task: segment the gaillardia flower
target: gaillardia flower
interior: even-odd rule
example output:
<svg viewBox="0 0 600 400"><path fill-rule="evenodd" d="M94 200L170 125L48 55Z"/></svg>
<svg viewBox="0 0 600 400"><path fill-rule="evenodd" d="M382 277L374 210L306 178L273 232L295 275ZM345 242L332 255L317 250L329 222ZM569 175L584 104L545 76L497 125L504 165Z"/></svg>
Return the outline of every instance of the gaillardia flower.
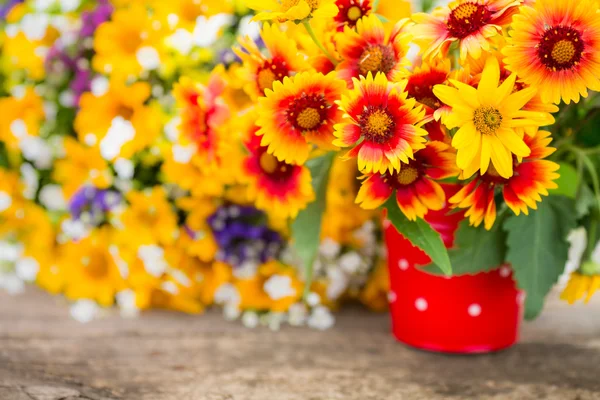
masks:
<svg viewBox="0 0 600 400"><path fill-rule="evenodd" d="M513 156L514 174L508 178L502 177L494 167L490 166L485 173L480 173L449 200L455 207L468 209L464 216L468 217L471 225L478 226L483 222L486 229L491 229L496 218L496 205L495 201L496 189L502 189L503 198L511 210L518 216L521 212L528 214L528 208L537 209L536 203L542 200L540 195L548 195L548 189L558 188L554 180L560 176L556 172L559 168L558 164L544 159L553 153L555 149L547 146L551 142L550 133L546 131L538 131L535 137L524 136L524 142L530 150L530 155L526 157L520 162Z"/></svg>
<svg viewBox="0 0 600 400"><path fill-rule="evenodd" d="M243 62L243 68L239 72L243 81L247 83L243 86L246 93L253 98L264 96L265 89L272 89L274 81L282 81L284 77L291 76L296 73L310 69L309 65L299 53L295 42L288 37L275 25L264 24L260 34L262 40L270 56L265 56L253 41L248 37L238 39L242 48L234 47L234 52Z"/></svg>
<svg viewBox="0 0 600 400"><path fill-rule="evenodd" d="M408 99L405 89L406 82L397 84L389 83L384 73L379 73L374 77L370 72L367 77L360 80L354 79L354 89L350 92L349 97L343 96L339 103L341 109L345 112L347 120L335 126L335 134L337 138L332 144L342 147L356 146L347 153L346 157L358 157L358 169L365 173L377 172L381 173L394 170L399 171L401 162L407 164L413 156L414 152L425 147L424 143L427 132L421 128L417 126L424 118L425 112L422 106L416 104L416 99Z"/></svg>
<svg viewBox="0 0 600 400"><path fill-rule="evenodd" d="M401 71L408 63L405 57L409 48L410 36L402 34L403 22L398 23L387 40L383 24L376 15L369 15L359 20L356 24L356 30L347 26L342 33L337 34L335 39L338 53L344 60L337 67L339 77L346 80L350 86L353 82L353 78L366 77L369 72L374 75L382 71L389 80L398 80Z"/></svg>
<svg viewBox="0 0 600 400"><path fill-rule="evenodd" d="M435 181L458 175L459 172L455 164L455 153L450 146L442 142L433 141L427 143L425 148L415 153L415 159L403 164L399 171L369 174L363 182L356 199L362 208L369 209L374 209L386 202L395 190L397 204L406 217L411 220L424 217L428 210L441 210L445 203L445 194L443 188Z"/></svg>
<svg viewBox="0 0 600 400"><path fill-rule="evenodd" d="M343 113L339 110L335 102L340 99L341 94L345 89L345 83L337 78L333 72L327 75L311 72L303 72L291 78L285 77L282 82L274 81L273 90L266 90L266 97L259 99L258 117L257 124L260 128L256 134L262 137L261 146L268 146L268 153L274 155L280 160L289 163L303 164L307 159L313 144L317 145L321 148L332 148L331 143L334 138L333 134L334 124L340 121Z"/></svg>
<svg viewBox="0 0 600 400"><path fill-rule="evenodd" d="M301 21L310 18L331 18L335 16L338 11L336 6L334 0L246 0L246 4L249 8L260 12L253 18L260 21L265 20L274 20L279 22L294 21Z"/></svg>
<svg viewBox="0 0 600 400"><path fill-rule="evenodd" d="M336 5L338 8L338 12L334 19L337 25L337 29L342 31L346 25L350 28L354 28L359 20L370 13L372 8L370 0L336 0Z"/></svg>
<svg viewBox="0 0 600 400"><path fill-rule="evenodd" d="M249 154L244 162L241 180L247 184L247 192L248 200L253 202L257 208L270 213L280 218L295 217L301 209L305 208L307 204L314 200L314 193L312 188L310 171L306 167L289 163L279 160L273 155L268 152L266 147L260 145L260 138L252 135L247 144Z"/></svg>
<svg viewBox="0 0 600 400"><path fill-rule="evenodd" d="M416 44L420 46L424 58L444 56L453 42L460 41L460 57L463 61L468 54L474 58L479 58L483 50L488 51L490 47L489 39L501 33L503 26L509 24L513 15L517 11L521 1L515 0L456 0L445 7L434 10L431 14L419 13L413 15L413 19L416 23L411 29Z"/></svg>
<svg viewBox="0 0 600 400"><path fill-rule="evenodd" d="M530 150L526 145L521 135L516 132L515 128L547 125L555 121L549 113L526 111L522 109L536 94L536 88L527 88L513 93L516 75L512 74L499 85L500 71L497 59L491 56L487 61L477 89L454 79L450 81L456 88L439 84L434 87L434 94L444 103L452 107L451 114L444 119L444 124L450 129L459 128L453 137L451 145L457 149L457 164L467 179L478 170L485 174L491 162L498 174L504 178L510 178L513 173L513 154L519 157L530 156Z"/></svg>
<svg viewBox="0 0 600 400"><path fill-rule="evenodd" d="M575 271L571 276L567 285L561 294L561 299L566 301L570 304L573 304L580 299L585 297L584 301L587 303L591 300L592 296L600 289L600 275L586 275Z"/></svg>
<svg viewBox="0 0 600 400"><path fill-rule="evenodd" d="M507 69L517 74L520 79L531 86L538 87L543 101L558 103L562 100L567 103L571 101L578 102L581 96L587 97L587 89L600 90L600 17L597 0L538 0L531 6L523 6L519 15L515 16L507 45L503 50Z"/></svg>

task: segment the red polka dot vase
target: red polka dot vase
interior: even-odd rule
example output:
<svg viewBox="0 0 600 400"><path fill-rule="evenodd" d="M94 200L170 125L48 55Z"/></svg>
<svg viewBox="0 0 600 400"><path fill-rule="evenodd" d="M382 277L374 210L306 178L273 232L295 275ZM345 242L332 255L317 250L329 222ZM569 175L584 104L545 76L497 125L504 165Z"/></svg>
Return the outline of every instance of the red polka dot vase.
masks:
<svg viewBox="0 0 600 400"><path fill-rule="evenodd" d="M386 222L385 235L388 252L390 283L389 299L393 333L399 341L416 348L438 352L467 354L492 352L508 348L517 342L520 322L522 318L524 294L517 289L509 266L502 266L490 272L452 277L435 276L422 271L418 266L427 265L431 259L406 239L390 224ZM451 247L458 224L464 216L460 213L448 214L448 209L428 213L426 219L441 235L447 247ZM449 196L456 191L456 187L448 186L444 188Z"/></svg>

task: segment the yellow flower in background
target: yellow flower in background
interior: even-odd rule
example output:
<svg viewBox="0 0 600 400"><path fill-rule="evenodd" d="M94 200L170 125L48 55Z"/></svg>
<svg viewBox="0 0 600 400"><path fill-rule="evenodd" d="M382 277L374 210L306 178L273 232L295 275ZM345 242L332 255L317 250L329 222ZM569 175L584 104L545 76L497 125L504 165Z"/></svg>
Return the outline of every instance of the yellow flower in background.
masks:
<svg viewBox="0 0 600 400"><path fill-rule="evenodd" d="M159 186L156 186L151 189L147 189L141 192L135 191L129 192L126 196L129 205L120 216L120 221L122 225L122 229L117 233L117 241L131 248L135 248L145 244L157 244L167 245L173 243L178 236L179 232L177 225L177 218L173 206L169 203L165 189Z"/></svg>
<svg viewBox="0 0 600 400"><path fill-rule="evenodd" d="M94 36L94 49L96 53L92 61L93 68L100 73L106 73L121 79L138 76L143 70L153 70L159 68L161 62L162 42L166 26L150 16L144 4L135 3L126 8L120 8L113 13L110 21L105 22L98 27Z"/></svg>
<svg viewBox="0 0 600 400"><path fill-rule="evenodd" d="M508 40L508 45L501 50L506 57L504 61L510 71L514 72L527 84L539 88L543 102L552 102L558 104L561 100L567 103L579 102L580 96L586 98L588 89L600 91L600 17L597 0L580 0L575 2L568 0L538 0L529 6L522 6L519 15L515 16Z"/></svg>
<svg viewBox="0 0 600 400"><path fill-rule="evenodd" d="M113 160L120 157L129 158L137 152L153 144L161 130L160 120L161 110L157 107L145 105L150 95L150 85L144 81L128 86L113 79L104 95L97 96L90 92L83 93L80 100L80 109L74 121L74 126L80 141L89 145L98 147L103 157L108 160Z"/></svg>
<svg viewBox="0 0 600 400"><path fill-rule="evenodd" d="M42 98L36 93L32 87L27 87L22 95L0 98L0 141L4 142L9 149L14 151L19 149L19 144L21 140L28 136L38 136L40 127L45 118Z"/></svg>
<svg viewBox="0 0 600 400"><path fill-rule="evenodd" d="M178 0L168 1L160 0L155 2L154 12L162 22L169 24L170 28L175 29L181 28L189 31L193 31L197 24L198 18L205 18L220 14L230 14L233 10L233 6L232 1L226 0Z"/></svg>
<svg viewBox="0 0 600 400"><path fill-rule="evenodd" d="M207 218L213 214L217 208L217 200L210 198L203 198L187 197L178 199L177 204L180 208L188 212L184 228L182 228L178 241L189 255L197 257L204 262L208 262L213 261L218 250L218 246L215 240L210 227L207 222Z"/></svg>
<svg viewBox="0 0 600 400"><path fill-rule="evenodd" d="M89 184L101 189L107 188L112 184L113 176L106 161L101 155L98 148L85 146L73 138L67 136L64 140L65 154L63 158L59 159L55 162L55 167L53 173L53 177L62 187L66 199L68 199L84 185Z"/></svg>
<svg viewBox="0 0 600 400"><path fill-rule="evenodd" d="M333 0L246 0L246 4L249 8L260 12L253 18L260 21L267 20L274 20L280 22L292 21L297 22L311 18L332 18L337 14L338 9Z"/></svg>
<svg viewBox="0 0 600 400"><path fill-rule="evenodd" d="M268 310L274 312L284 312L301 298L303 285L297 277L294 269L276 261L270 261L260 266L257 273L254 277L247 279L236 279L233 284L238 291L240 296L239 308L242 310Z"/></svg>
<svg viewBox="0 0 600 400"><path fill-rule="evenodd" d="M379 262L372 273L371 273L365 286L361 291L358 297L360 301L373 311L382 312L388 310L388 294L390 289L388 269L387 260L385 259Z"/></svg>
<svg viewBox="0 0 600 400"><path fill-rule="evenodd" d="M125 282L113 257L110 252L114 232L108 226L94 231L87 237L75 242L71 242L61 246L60 264L65 281L64 295L70 300L91 299L103 306L109 306L113 304L115 294L125 287Z"/></svg>
<svg viewBox="0 0 600 400"><path fill-rule="evenodd" d="M459 127L452 140L452 146L457 149L457 165L462 171L465 179L480 170L483 175L491 164L502 178L510 178L513 174L513 154L520 158L529 156L530 150L514 128L520 127L543 126L551 123L555 120L547 113L524 111L523 107L536 95L536 89L531 87L514 92L516 75L512 74L500 84L500 71L497 59L490 57L487 61L477 89L456 80L450 80L456 88L444 85L436 85L433 90L435 95L444 103L452 108L452 113L443 121L449 129Z"/></svg>
<svg viewBox="0 0 600 400"><path fill-rule="evenodd" d="M571 274L569 282L561 294L561 298L570 304L574 304L577 301L585 297L584 302L589 302L596 291L600 290L600 275L585 275L578 272L575 272Z"/></svg>

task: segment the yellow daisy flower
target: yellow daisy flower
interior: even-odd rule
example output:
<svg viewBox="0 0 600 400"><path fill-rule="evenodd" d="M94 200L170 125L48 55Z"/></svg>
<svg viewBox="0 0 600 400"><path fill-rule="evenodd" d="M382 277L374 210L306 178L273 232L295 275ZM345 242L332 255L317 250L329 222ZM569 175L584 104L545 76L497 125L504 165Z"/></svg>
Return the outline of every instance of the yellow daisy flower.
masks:
<svg viewBox="0 0 600 400"><path fill-rule="evenodd" d="M434 94L444 103L453 108L450 114L443 120L448 129L459 128L452 140L452 146L457 149L457 164L466 179L479 170L484 174L488 169L491 162L498 174L504 178L510 178L513 174L513 154L519 157L528 157L531 151L514 128L528 126L542 126L555 122L549 113L526 111L522 108L536 95L536 89L530 87L513 93L517 75L512 74L499 85L500 73L498 60L491 56L487 61L477 89L456 80L449 80L456 88L444 85L435 85Z"/></svg>
<svg viewBox="0 0 600 400"><path fill-rule="evenodd" d="M0 141L4 142L8 149L14 151L19 149L19 144L22 139L29 135L37 136L39 131L40 126L45 117L43 107L42 98L34 92L33 87L27 87L22 96L15 96L0 98L0 109L2 115L0 119Z"/></svg>
<svg viewBox="0 0 600 400"><path fill-rule="evenodd" d="M596 291L600 290L600 275L586 275L576 272L571 274L569 282L561 294L561 299L566 301L570 304L573 304L585 296L585 303L589 302L591 298L595 293Z"/></svg>
<svg viewBox="0 0 600 400"><path fill-rule="evenodd" d="M246 4L249 8L260 12L254 16L254 20L274 20L280 22L293 21L297 22L311 18L333 18L339 12L334 0L246 0Z"/></svg>

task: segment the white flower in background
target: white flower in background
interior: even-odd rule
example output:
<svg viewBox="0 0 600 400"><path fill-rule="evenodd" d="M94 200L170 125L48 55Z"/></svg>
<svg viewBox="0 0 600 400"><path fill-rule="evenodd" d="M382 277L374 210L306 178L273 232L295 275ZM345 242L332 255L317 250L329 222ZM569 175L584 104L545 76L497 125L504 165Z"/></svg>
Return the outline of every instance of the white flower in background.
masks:
<svg viewBox="0 0 600 400"><path fill-rule="evenodd" d="M138 248L138 256L142 261L144 265L145 270L151 275L158 277L162 276L166 271L169 266L164 257L164 249L156 245L143 245Z"/></svg>
<svg viewBox="0 0 600 400"><path fill-rule="evenodd" d="M30 41L37 41L41 40L45 37L46 33L49 23L49 19L47 15L40 13L26 13L23 17L20 22L21 30Z"/></svg>
<svg viewBox="0 0 600 400"><path fill-rule="evenodd" d="M136 304L136 297L135 293L130 289L126 289L121 291L116 294L116 301L120 311L120 315L125 318L131 318L139 316L140 310Z"/></svg>
<svg viewBox="0 0 600 400"><path fill-rule="evenodd" d="M199 16L196 21L196 25L193 34L195 44L200 47L210 47L219 37L221 29L223 26L232 24L233 16L226 14L218 14L207 18L204 16Z"/></svg>
<svg viewBox="0 0 600 400"><path fill-rule="evenodd" d="M312 310L310 317L308 319L307 323L309 327L320 330L325 330L330 328L334 325L335 319L330 310L323 306L318 306Z"/></svg>
<svg viewBox="0 0 600 400"><path fill-rule="evenodd" d="M243 325L248 328L254 328L258 326L260 321L258 316L256 312L252 311L247 311L243 313L241 320Z"/></svg>
<svg viewBox="0 0 600 400"><path fill-rule="evenodd" d="M316 307L317 305L321 304L321 299L320 295L314 292L311 292L307 295L306 300L307 304L312 307Z"/></svg>
<svg viewBox="0 0 600 400"><path fill-rule="evenodd" d="M226 304L223 308L223 314L225 319L231 321L235 320L240 316L241 312L237 304Z"/></svg>
<svg viewBox="0 0 600 400"><path fill-rule="evenodd" d="M181 285L186 287L190 287L192 284L192 282L186 274L182 271L178 269L176 269L170 268L168 272L172 277L175 280Z"/></svg>
<svg viewBox="0 0 600 400"><path fill-rule="evenodd" d="M27 135L22 138L19 143L19 147L25 159L33 162L38 169L48 169L51 167L53 158L52 153L52 149L48 143L40 137Z"/></svg>
<svg viewBox="0 0 600 400"><path fill-rule="evenodd" d="M70 90L64 90L59 96L59 104L63 106L64 107L74 107L75 105L75 98L74 93Z"/></svg>
<svg viewBox="0 0 600 400"><path fill-rule="evenodd" d="M327 287L326 294L329 299L334 300L339 298L346 290L348 286L349 282L349 276L340 269L336 267L332 267L327 269L327 276L329 280Z"/></svg>
<svg viewBox="0 0 600 400"><path fill-rule="evenodd" d="M260 30L260 25L257 21L252 21L253 16L245 16L240 20L239 24L239 28L238 35L242 37L248 36L252 39L258 39Z"/></svg>
<svg viewBox="0 0 600 400"><path fill-rule="evenodd" d="M23 252L23 245L20 243L15 243L7 241L0 241L0 264L8 263L12 264L16 262L21 256Z"/></svg>
<svg viewBox="0 0 600 400"><path fill-rule="evenodd" d="M99 312L99 307L97 303L91 300L86 299L82 299L77 301L71 306L70 310L70 314L72 318L81 323L86 323L90 322L98 316Z"/></svg>
<svg viewBox="0 0 600 400"><path fill-rule="evenodd" d="M238 306L241 300L241 297L237 289L230 283L225 283L220 286L216 291L214 297L214 302L217 304L226 304Z"/></svg>
<svg viewBox="0 0 600 400"><path fill-rule="evenodd" d="M238 279L247 279L251 278L255 276L258 268L258 264L254 262L250 261L244 261L241 265L233 269L233 275Z"/></svg>
<svg viewBox="0 0 600 400"><path fill-rule="evenodd" d="M57 114L58 110L58 106L53 102L49 101L45 101L43 105L43 109L45 118L48 121L55 121L56 119Z"/></svg>
<svg viewBox="0 0 600 400"><path fill-rule="evenodd" d="M336 242L330 238L326 238L321 241L319 248L319 253L324 257L331 259L337 257L339 253L341 248L340 244Z"/></svg>
<svg viewBox="0 0 600 400"><path fill-rule="evenodd" d="M271 299L276 301L296 294L296 290L292 286L292 281L290 277L285 275L274 274L264 283L263 288L264 290Z"/></svg>
<svg viewBox="0 0 600 400"><path fill-rule="evenodd" d="M177 116L169 120L166 124L164 128L166 136L171 142L175 142L178 140L179 134L179 129L178 127L181 122L181 118Z"/></svg>
<svg viewBox="0 0 600 400"><path fill-rule="evenodd" d="M133 139L135 136L135 129L129 120L125 120L123 117L119 116L113 119L110 127L105 137L100 141L100 152L104 159L108 160L112 160L120 154L122 146Z"/></svg>
<svg viewBox="0 0 600 400"><path fill-rule="evenodd" d="M167 45L174 49L183 55L188 55L194 45L194 37L192 33L184 29L179 28L170 36L166 38Z"/></svg>
<svg viewBox="0 0 600 400"><path fill-rule="evenodd" d="M359 254L355 250L342 255L338 260L338 265L346 272L350 274L356 273L359 269L363 261Z"/></svg>
<svg viewBox="0 0 600 400"><path fill-rule="evenodd" d="M172 294L170 295L175 295L179 294L179 289L175 283L171 281L161 282L160 288L166 292Z"/></svg>
<svg viewBox="0 0 600 400"><path fill-rule="evenodd" d="M288 323L293 326L301 326L305 324L307 319L308 314L308 310L305 304L301 303L292 304L288 310Z"/></svg>
<svg viewBox="0 0 600 400"><path fill-rule="evenodd" d="M269 328L270 329L274 331L278 331L280 328L282 323L285 322L286 317L285 313L277 312L271 312L265 315L265 322L266 324Z"/></svg>
<svg viewBox="0 0 600 400"><path fill-rule="evenodd" d="M568 259L563 274L559 277L558 284L559 287L565 287L569 280L571 273L577 270L581 264L581 260L587 245L587 234L585 228L579 227L578 229L572 230L567 238L570 244L570 247L568 253Z"/></svg>
<svg viewBox="0 0 600 400"><path fill-rule="evenodd" d="M157 69L160 65L160 58L158 52L155 48L148 46L143 46L138 49L136 53L136 57L138 62L144 70L152 70Z"/></svg>
<svg viewBox="0 0 600 400"><path fill-rule="evenodd" d="M18 260L15 265L15 270L17 277L24 281L28 282L32 282L36 279L39 269L39 263L34 258L30 257L25 257Z"/></svg>
<svg viewBox="0 0 600 400"><path fill-rule="evenodd" d="M80 6L81 0L59 0L60 6L62 11L64 12L68 12L75 11Z"/></svg>
<svg viewBox="0 0 600 400"><path fill-rule="evenodd" d="M11 295L15 295L23 292L25 288L24 283L15 273L9 272L0 272L0 289L4 290Z"/></svg>
<svg viewBox="0 0 600 400"><path fill-rule="evenodd" d="M34 199L38 189L39 183L39 175L37 171L31 164L27 163L23 163L20 167L21 177L21 181L24 185L23 194L24 197L30 200Z"/></svg>
<svg viewBox="0 0 600 400"><path fill-rule="evenodd" d="M86 227L83 221L79 220L74 220L69 218L62 221L61 226L61 231L66 237L66 241L75 240L79 240L83 238L88 235L89 231Z"/></svg>
<svg viewBox="0 0 600 400"><path fill-rule="evenodd" d="M108 78L104 76L100 75L98 75L91 80L91 90L92 94L96 97L100 97L104 95L109 90L110 84Z"/></svg>
<svg viewBox="0 0 600 400"><path fill-rule="evenodd" d="M7 210L11 207L12 203L12 197L7 193L3 191L0 191L0 212L6 211Z"/></svg>
<svg viewBox="0 0 600 400"><path fill-rule="evenodd" d="M173 156L174 161L178 163L185 164L189 163L192 157L196 152L196 144L189 144L186 146L182 146L178 144L174 144L172 148Z"/></svg>
<svg viewBox="0 0 600 400"><path fill-rule="evenodd" d="M67 203L64 197L63 188L59 185L54 184L50 184L43 187L40 192L40 202L48 209L52 211L59 211L66 210L67 206Z"/></svg>
<svg viewBox="0 0 600 400"><path fill-rule="evenodd" d="M167 22L171 28L173 28L178 24L179 20L179 16L176 14L175 14L172 13L167 16Z"/></svg>
<svg viewBox="0 0 600 400"><path fill-rule="evenodd" d="M26 124L25 123L22 119L15 119L10 123L9 128L14 137L20 140L24 138L29 135Z"/></svg>
<svg viewBox="0 0 600 400"><path fill-rule="evenodd" d="M128 180L132 179L134 175L134 165L132 161L128 159L122 158L118 158L114 163L114 167L117 174L119 178L123 179Z"/></svg>

